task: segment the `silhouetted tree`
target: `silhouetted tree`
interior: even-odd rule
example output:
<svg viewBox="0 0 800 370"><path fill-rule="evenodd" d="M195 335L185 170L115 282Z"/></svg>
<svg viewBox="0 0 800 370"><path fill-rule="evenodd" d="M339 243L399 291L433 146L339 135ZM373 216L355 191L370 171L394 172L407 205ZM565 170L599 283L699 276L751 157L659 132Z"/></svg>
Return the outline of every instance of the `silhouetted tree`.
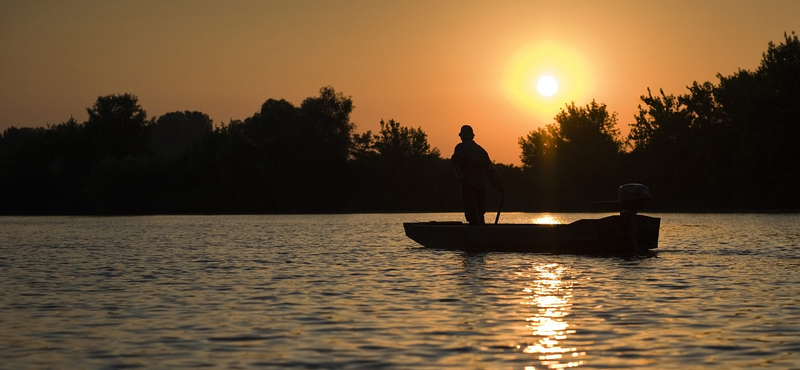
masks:
<svg viewBox="0 0 800 370"><path fill-rule="evenodd" d="M326 164L346 164L349 154L351 135L354 126L349 120L349 116L354 108L351 98L347 97L340 93L336 93L331 86L321 88L319 97L310 97L305 99L300 107L303 118L305 139L312 145L315 151L314 159L321 160Z"/></svg>
<svg viewBox="0 0 800 370"><path fill-rule="evenodd" d="M329 87L323 87L319 96L305 99L299 108L286 101L270 99L263 104L260 111L243 121L232 121L226 128L227 141L222 145L215 161L226 192L233 199L234 207L249 212L333 212L343 208L345 202L347 162L351 146L350 138L353 127L348 118L353 108L351 99Z"/></svg>
<svg viewBox="0 0 800 370"><path fill-rule="evenodd" d="M404 157L415 156L432 155L439 156L439 151L435 148L431 149L427 141L427 135L419 128L412 128L401 126L400 123L390 119L388 122L380 121L381 130L376 137L373 145L376 151L390 162Z"/></svg>
<svg viewBox="0 0 800 370"><path fill-rule="evenodd" d="M554 207L562 209L584 209L590 207L593 201L601 198L605 193L602 188L616 184L618 176L619 157L622 145L616 125L616 114L608 112L606 105L593 101L584 107L578 107L573 103L567 106L556 115L555 123L531 132L525 137L518 138L522 151L521 159L527 171L533 172L541 195L539 206Z"/></svg>
<svg viewBox="0 0 800 370"><path fill-rule="evenodd" d="M9 214L277 213L437 211L460 211L458 184L450 162L428 144L423 128L405 127L393 120L381 121L380 132L356 134L349 118L354 106L351 98L324 86L317 96L306 98L299 107L284 100L268 99L253 116L214 127L210 118L201 112L171 112L149 122L135 94L101 96L87 111L90 118L82 124L73 119L44 128L7 128L0 137L0 213ZM683 95L645 94L626 142L620 141L616 115L595 100L585 106L569 104L557 114L553 123L519 138L523 167L495 164L509 192L504 210L588 210L594 200L610 199L618 185L627 182L646 182L655 196L654 209L668 210L800 209L800 131L800 43L794 32L778 45L770 43L757 69L719 77L719 84L694 82ZM489 197L490 212L500 197Z"/></svg>
<svg viewBox="0 0 800 370"><path fill-rule="evenodd" d="M321 88L319 96L306 98L300 106L300 120L302 139L297 142L291 153L293 160L292 171L294 175L295 188L298 192L294 202L305 212L333 212L345 207L346 200L341 195L345 193L349 184L345 176L351 145L351 136L354 126L349 119L350 114L354 108L351 98L337 92L329 86Z"/></svg>
<svg viewBox="0 0 800 370"><path fill-rule="evenodd" d="M557 124L550 124L545 127L529 132L526 137L520 137L518 141L521 148L520 158L523 164L523 169L533 180L534 186L531 190L537 194L534 209L547 209L552 210L559 207L559 186L561 174L558 169L559 146L562 144Z"/></svg>
<svg viewBox="0 0 800 370"><path fill-rule="evenodd" d="M177 111L164 114L157 119L152 126L152 134L150 146L157 151L173 153L183 151L196 142L205 134L213 130L213 122L207 114L195 111Z"/></svg>
<svg viewBox="0 0 800 370"><path fill-rule="evenodd" d="M378 155L378 153L374 146L374 134L370 131L360 134L358 133L354 133L351 139L350 158L352 160L358 160L365 161Z"/></svg>
<svg viewBox="0 0 800 370"><path fill-rule="evenodd" d="M687 94L681 95L642 96L642 106L628 138L633 147L626 164L630 172L638 173L658 194L655 204L665 209L755 209L796 208L800 206L800 199L793 190L800 182L800 154L794 149L800 142L800 90L800 43L793 32L779 45L770 44L758 69L753 72L741 70L730 76L718 75L720 85L692 83Z"/></svg>
<svg viewBox="0 0 800 370"><path fill-rule="evenodd" d="M732 190L735 201L746 204L747 208L800 208L800 198L795 190L800 183L800 154L796 149L800 143L800 59L800 43L796 34L784 35L784 42L778 45L770 42L758 68L752 72L741 70L729 77L718 76L721 82L715 92L715 98L726 114L729 121L730 138L739 146L731 153L736 163L737 170L733 179L735 186ZM771 191L763 193L768 187Z"/></svg>
<svg viewBox="0 0 800 370"><path fill-rule="evenodd" d="M459 206L457 182L449 161L442 159L439 150L431 147L427 140L427 134L420 128L408 128L391 119L387 121L380 120L381 130L374 136L370 130L363 134L353 134L350 165L352 177L358 179L351 185L355 188L348 208L364 211L423 211L455 209Z"/></svg>
<svg viewBox="0 0 800 370"><path fill-rule="evenodd" d="M6 130L0 143L0 190L0 194L8 198L0 201L7 212L22 214L51 213L74 213L81 212L80 188L84 177L93 164L94 154L82 124L71 118L66 122L44 128L10 128Z"/></svg>
<svg viewBox="0 0 800 370"><path fill-rule="evenodd" d="M627 174L639 182L650 184L651 190L660 195L654 200L654 205L663 209L706 209L722 207L726 203L729 196L724 185L728 172L732 170L730 160L723 153L730 153L730 147L724 138L728 136L724 121L724 114L714 99L714 86L709 83L699 84L695 82L689 89L691 94L677 96L668 95L661 91L659 96L653 96L648 88L648 95L640 97L644 105L639 105L639 113L635 116L636 122L632 124L628 139L633 149L626 157ZM708 188L716 188L713 192L698 192L699 183Z"/></svg>
<svg viewBox="0 0 800 370"><path fill-rule="evenodd" d="M121 95L114 95L100 96L92 107L87 108L88 120L84 125L99 157L107 155L119 158L129 155L141 154L145 151L149 136L149 132L146 122L146 113L139 104L137 96L126 93Z"/></svg>

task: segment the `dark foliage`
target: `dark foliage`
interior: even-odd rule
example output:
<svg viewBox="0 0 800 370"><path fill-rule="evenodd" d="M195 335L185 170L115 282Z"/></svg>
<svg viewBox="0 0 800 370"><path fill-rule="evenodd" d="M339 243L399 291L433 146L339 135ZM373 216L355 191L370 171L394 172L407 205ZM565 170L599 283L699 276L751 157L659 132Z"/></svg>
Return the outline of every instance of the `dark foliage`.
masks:
<svg viewBox="0 0 800 370"><path fill-rule="evenodd" d="M423 129L403 126L394 120L381 121L379 133L355 133L349 116L354 108L352 99L325 86L317 96L305 99L298 107L284 100L268 99L253 116L217 126L202 112L172 112L149 120L134 94L100 96L90 109L88 121L80 123L73 119L45 128L8 128L0 137L0 214L172 214L257 213L425 212L461 210L457 180L450 161L429 145ZM626 141L619 136L616 114L594 101L584 106L566 105L550 124L519 139L523 167L495 164L508 190L503 209L507 211L565 211L594 210L593 201L615 199L617 186L631 181L649 185L655 198L650 209L672 211L703 210L798 210L800 204L800 82L800 43L793 32L780 45L769 44L756 71L741 70L730 76L718 75L719 83L692 83L685 95L646 92ZM489 191L489 212L497 209L501 194Z"/></svg>
<svg viewBox="0 0 800 370"><path fill-rule="evenodd" d="M460 208L456 180L449 161L440 158L439 151L427 144L427 135L419 128L407 128L394 121L382 124L380 134L355 134L349 116L353 108L352 100L326 86L318 96L305 99L298 108L285 100L267 100L258 112L243 121L232 121L215 128L210 118L201 112L172 112L148 121L135 96L128 94L103 96L89 109L90 119L82 124L74 120L46 128L8 128L0 138L0 194L3 214L110 214L301 213L423 211L452 211Z"/></svg>
<svg viewBox="0 0 800 370"><path fill-rule="evenodd" d="M800 198L796 190L800 184L800 61L800 43L793 32L779 46L770 43L759 67L754 72L741 70L731 76L718 75L719 84L694 82L686 95L643 95L639 113L629 135L634 150L624 155L629 175L650 185L656 198L654 206L666 210L795 210L800 208Z"/></svg>
<svg viewBox="0 0 800 370"><path fill-rule="evenodd" d="M150 141L150 148L162 154L173 153L177 154L187 149L204 135L213 130L213 122L208 115L195 111L191 112L189 111L181 112L178 111L165 114L157 119L152 125L152 137Z"/></svg>
<svg viewBox="0 0 800 370"><path fill-rule="evenodd" d="M629 182L640 182L649 186L655 198L650 209L678 211L796 210L800 208L800 197L795 190L800 186L800 101L800 43L793 32L779 46L770 43L759 67L754 72L741 70L731 76L718 75L719 84L693 82L685 95L651 94L644 95L626 142L621 142L615 129L616 117L607 112L604 105L593 102L585 107L568 106L555 117L555 123L532 132L519 140L525 172L532 173L534 187L541 198L534 202L534 210L591 210L591 200L614 199L616 186Z"/></svg>
<svg viewBox="0 0 800 370"><path fill-rule="evenodd" d="M606 199L609 191L619 185L619 163L622 145L616 125L616 116L608 112L606 106L593 101L584 107L577 107L574 103L565 107L555 118L555 123L531 132L525 137L518 139L522 150L521 160L525 171L532 175L535 192L539 197L534 201L533 208L553 210L584 210L596 200Z"/></svg>

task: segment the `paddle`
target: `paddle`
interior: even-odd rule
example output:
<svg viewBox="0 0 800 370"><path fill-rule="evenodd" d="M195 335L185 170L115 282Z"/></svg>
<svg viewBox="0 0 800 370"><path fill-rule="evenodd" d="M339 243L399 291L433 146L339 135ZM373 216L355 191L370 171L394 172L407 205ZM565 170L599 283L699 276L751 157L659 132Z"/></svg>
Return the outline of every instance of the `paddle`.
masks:
<svg viewBox="0 0 800 370"><path fill-rule="evenodd" d="M501 199L501 200L497 213L496 218L494 223L497 224L498 224L499 219L503 203L505 197L505 193L503 193Z"/></svg>

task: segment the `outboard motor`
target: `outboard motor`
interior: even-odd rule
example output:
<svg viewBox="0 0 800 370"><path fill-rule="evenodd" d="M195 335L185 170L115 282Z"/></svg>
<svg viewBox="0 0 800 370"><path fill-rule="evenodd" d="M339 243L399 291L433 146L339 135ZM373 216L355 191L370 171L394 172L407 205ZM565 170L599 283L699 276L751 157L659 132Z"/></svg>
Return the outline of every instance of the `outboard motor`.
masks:
<svg viewBox="0 0 800 370"><path fill-rule="evenodd" d="M644 185L636 183L629 183L621 186L618 190L618 199L615 201L610 201L596 202L596 204L603 204L613 206L615 210L620 212L622 222L628 241L628 245L632 252L639 252L636 240L637 236L637 228L636 215L638 210L646 205L652 198L648 187Z"/></svg>
<svg viewBox="0 0 800 370"><path fill-rule="evenodd" d="M619 189L616 209L622 211L630 211L634 212L648 203L652 198L648 187L644 185L635 183L621 185Z"/></svg>
<svg viewBox="0 0 800 370"><path fill-rule="evenodd" d="M648 187L644 185L636 183L629 183L621 186L618 190L618 199L615 201L599 201L594 203L596 204L609 206L616 211L624 212L626 211L635 213L639 209L645 206L652 198Z"/></svg>

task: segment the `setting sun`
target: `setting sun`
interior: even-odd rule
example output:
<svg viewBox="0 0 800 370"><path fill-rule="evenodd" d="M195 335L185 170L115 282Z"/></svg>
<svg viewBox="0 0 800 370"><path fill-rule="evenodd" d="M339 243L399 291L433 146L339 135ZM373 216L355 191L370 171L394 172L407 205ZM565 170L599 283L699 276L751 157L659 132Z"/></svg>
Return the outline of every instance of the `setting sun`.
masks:
<svg viewBox="0 0 800 370"><path fill-rule="evenodd" d="M547 121L553 118L564 105L574 101L578 104L582 104L591 99L594 92L595 79L592 68L587 60L581 53L565 44L554 41L541 41L521 48L510 58L505 70L502 88L507 97L522 110L539 119Z"/></svg>
<svg viewBox="0 0 800 370"><path fill-rule="evenodd" d="M538 80L537 85L537 89L540 94L544 96L549 97L553 95L557 92L558 88L558 83L554 77L548 75L545 75Z"/></svg>

